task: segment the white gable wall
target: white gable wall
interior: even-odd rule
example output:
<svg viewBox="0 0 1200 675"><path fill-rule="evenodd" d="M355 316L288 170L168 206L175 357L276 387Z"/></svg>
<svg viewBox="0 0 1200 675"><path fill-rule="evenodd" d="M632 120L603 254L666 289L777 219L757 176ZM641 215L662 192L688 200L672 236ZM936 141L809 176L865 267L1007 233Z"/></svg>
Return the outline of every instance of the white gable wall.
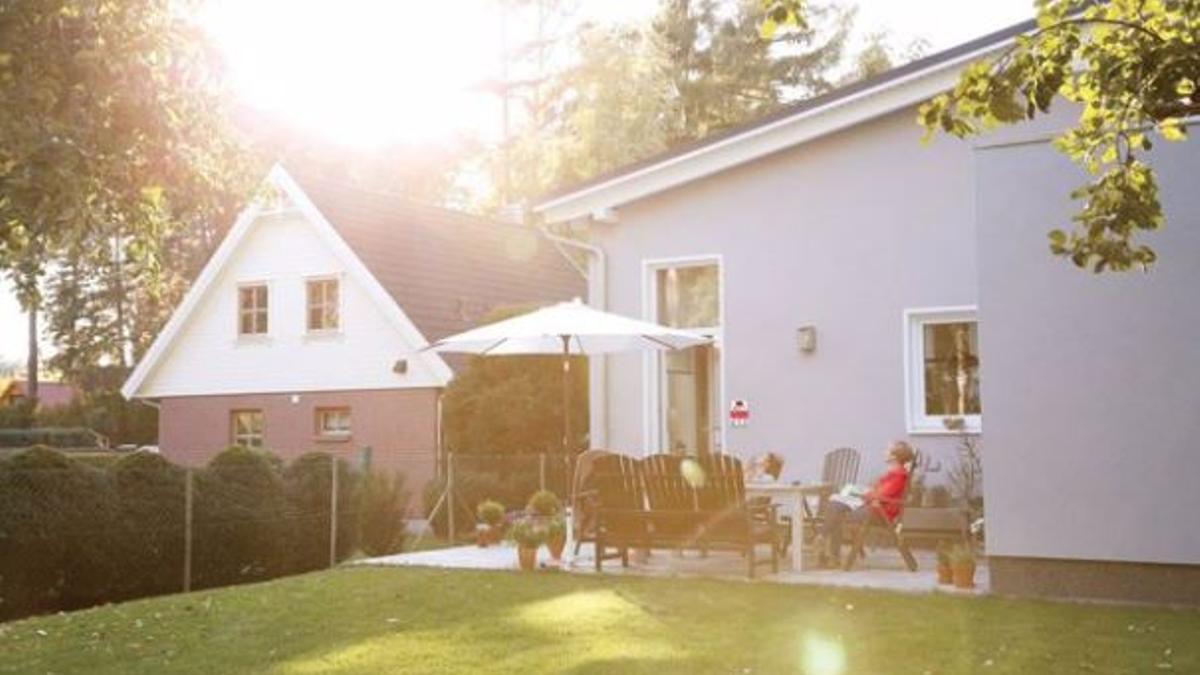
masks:
<svg viewBox="0 0 1200 675"><path fill-rule="evenodd" d="M178 333L170 347L136 394L148 398L185 395L396 388L437 387L444 384L423 357L412 357L410 353L424 345L408 343L376 302L306 218L295 211L284 214L259 216ZM307 335L305 325L305 281L310 277L338 275L341 295L340 331L334 335ZM265 281L269 288L269 335L238 338L237 329L237 288L240 283ZM393 363L409 354L407 375L394 374Z"/></svg>

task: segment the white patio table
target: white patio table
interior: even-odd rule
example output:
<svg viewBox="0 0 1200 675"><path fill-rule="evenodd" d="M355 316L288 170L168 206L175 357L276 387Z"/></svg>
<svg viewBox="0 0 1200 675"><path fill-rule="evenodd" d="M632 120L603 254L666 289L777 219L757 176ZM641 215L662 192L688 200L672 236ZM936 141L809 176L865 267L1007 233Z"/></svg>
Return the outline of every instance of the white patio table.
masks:
<svg viewBox="0 0 1200 675"><path fill-rule="evenodd" d="M830 483L809 483L793 484L781 482L748 481L745 486L747 498L758 497L768 497L774 502L783 504L786 509L785 514L791 516L792 568L795 572L803 572L803 540L804 522L807 512L805 501L808 497L827 498L835 491Z"/></svg>

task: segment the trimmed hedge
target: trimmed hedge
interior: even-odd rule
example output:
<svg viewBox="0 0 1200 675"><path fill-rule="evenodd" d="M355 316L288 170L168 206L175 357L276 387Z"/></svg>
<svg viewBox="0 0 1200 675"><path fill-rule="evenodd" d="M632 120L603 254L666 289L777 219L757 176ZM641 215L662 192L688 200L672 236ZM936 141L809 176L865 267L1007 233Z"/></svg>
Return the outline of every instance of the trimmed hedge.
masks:
<svg viewBox="0 0 1200 675"><path fill-rule="evenodd" d="M178 591L183 587L186 471L153 453L131 453L104 469L95 468L54 450L38 446L0 460L0 620ZM214 458L206 468L194 472L192 587L203 588L266 579L285 574L327 567L329 561L331 456L320 453L307 454L285 467L277 457L263 452L231 447ZM360 549L372 554L396 552L403 544L403 519L407 496L403 490L403 476L361 475L339 461L337 558L344 559Z"/></svg>

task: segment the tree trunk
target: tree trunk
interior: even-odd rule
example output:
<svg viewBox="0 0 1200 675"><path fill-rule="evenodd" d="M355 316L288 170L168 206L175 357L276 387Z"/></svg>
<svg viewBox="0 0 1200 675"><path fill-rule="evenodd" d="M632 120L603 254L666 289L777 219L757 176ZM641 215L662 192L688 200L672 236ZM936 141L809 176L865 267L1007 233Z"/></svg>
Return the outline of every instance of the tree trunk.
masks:
<svg viewBox="0 0 1200 675"><path fill-rule="evenodd" d="M39 354L38 327L37 313L38 309L36 304L29 307L28 314L28 349L27 372L27 390L26 394L35 407L39 395L38 378Z"/></svg>

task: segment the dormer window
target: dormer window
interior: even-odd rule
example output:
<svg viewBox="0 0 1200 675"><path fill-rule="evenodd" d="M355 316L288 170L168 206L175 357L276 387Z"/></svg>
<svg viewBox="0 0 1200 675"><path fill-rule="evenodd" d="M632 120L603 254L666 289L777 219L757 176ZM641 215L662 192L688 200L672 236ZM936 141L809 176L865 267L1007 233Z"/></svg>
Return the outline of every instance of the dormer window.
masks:
<svg viewBox="0 0 1200 675"><path fill-rule="evenodd" d="M337 331L339 327L339 286L337 278L324 278L307 280L307 313L307 331L312 332L328 332Z"/></svg>
<svg viewBox="0 0 1200 675"><path fill-rule="evenodd" d="M238 287L238 334L242 336L267 335L269 326L268 289L267 284L245 284Z"/></svg>

